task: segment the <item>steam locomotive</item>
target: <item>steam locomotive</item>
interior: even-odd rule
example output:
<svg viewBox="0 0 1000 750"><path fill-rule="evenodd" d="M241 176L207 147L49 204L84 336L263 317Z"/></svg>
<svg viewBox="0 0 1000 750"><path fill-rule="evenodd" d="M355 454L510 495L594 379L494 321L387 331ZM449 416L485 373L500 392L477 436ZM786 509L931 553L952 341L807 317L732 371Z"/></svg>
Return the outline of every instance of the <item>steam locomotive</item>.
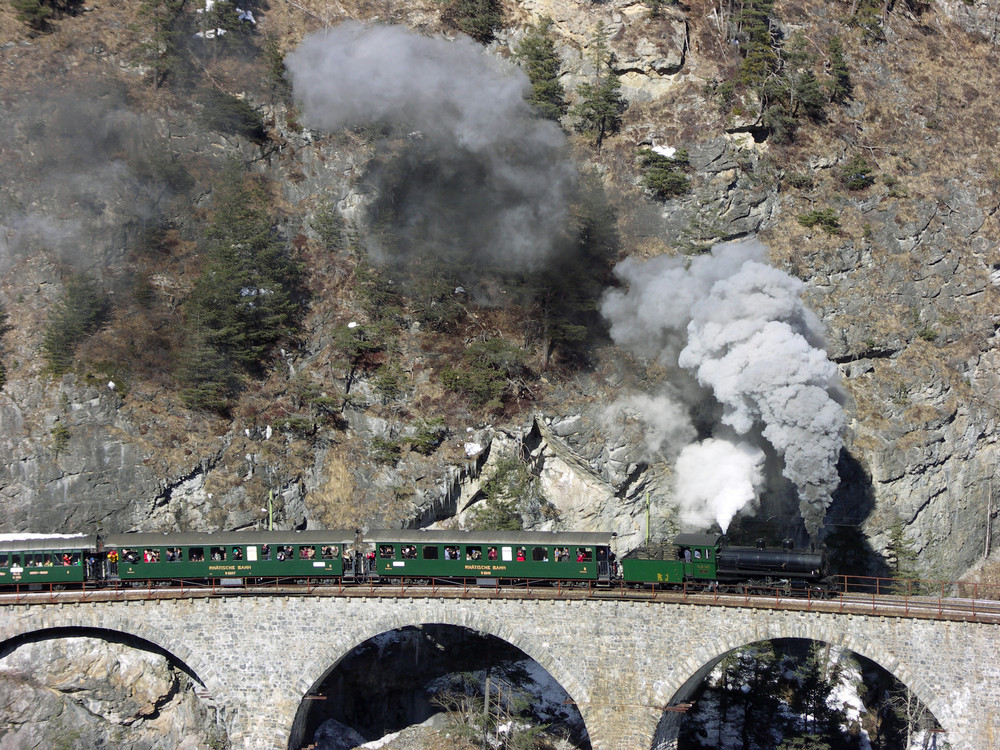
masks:
<svg viewBox="0 0 1000 750"><path fill-rule="evenodd" d="M795 550L789 542L779 548L729 546L720 534L679 534L668 544L634 550L618 561L613 550L614 535L604 533L554 532L479 532L407 530L374 530L365 535L352 531L272 531L200 533L138 533L64 536L8 535L0 538L0 589L24 590L92 586L166 586L183 584L237 586L266 581L343 585L362 583L366 585L435 582L485 586L536 585L655 587L742 593L770 593L822 597L837 593L825 552Z"/></svg>

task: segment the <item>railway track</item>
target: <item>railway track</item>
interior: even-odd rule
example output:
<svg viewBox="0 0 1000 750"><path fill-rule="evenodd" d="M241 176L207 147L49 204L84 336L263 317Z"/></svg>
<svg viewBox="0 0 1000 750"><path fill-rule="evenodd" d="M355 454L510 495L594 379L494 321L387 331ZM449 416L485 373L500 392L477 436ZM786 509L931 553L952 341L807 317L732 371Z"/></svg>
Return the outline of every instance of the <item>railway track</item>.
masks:
<svg viewBox="0 0 1000 750"><path fill-rule="evenodd" d="M488 587L450 582L386 585L353 584L331 585L264 582L248 586L183 585L2 592L0 596L0 606L28 606L58 603L66 604L259 596L320 597L437 598L479 600L507 599L622 601L650 604L684 604L776 610L825 612L861 616L962 621L1000 624L1000 601L971 598L850 593L827 599L791 596L776 589L773 593L734 594L699 591L642 589L591 586L577 587L535 585Z"/></svg>

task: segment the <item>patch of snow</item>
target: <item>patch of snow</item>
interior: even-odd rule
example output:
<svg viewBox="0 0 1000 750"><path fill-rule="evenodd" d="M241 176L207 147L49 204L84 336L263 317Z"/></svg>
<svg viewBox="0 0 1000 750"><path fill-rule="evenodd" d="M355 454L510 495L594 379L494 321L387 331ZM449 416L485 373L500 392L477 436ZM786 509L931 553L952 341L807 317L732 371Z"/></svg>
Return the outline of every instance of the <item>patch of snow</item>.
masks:
<svg viewBox="0 0 1000 750"><path fill-rule="evenodd" d="M483 450L483 446L479 443L475 442L469 442L464 444L465 455L468 457L472 457L479 454Z"/></svg>
<svg viewBox="0 0 1000 750"><path fill-rule="evenodd" d="M676 153L677 149L673 147L663 146L654 146L650 149L657 154L669 158L673 158Z"/></svg>
<svg viewBox="0 0 1000 750"><path fill-rule="evenodd" d="M359 746L359 748L363 748L367 750L378 750L396 739L402 732L396 732L388 734L377 740L365 743Z"/></svg>

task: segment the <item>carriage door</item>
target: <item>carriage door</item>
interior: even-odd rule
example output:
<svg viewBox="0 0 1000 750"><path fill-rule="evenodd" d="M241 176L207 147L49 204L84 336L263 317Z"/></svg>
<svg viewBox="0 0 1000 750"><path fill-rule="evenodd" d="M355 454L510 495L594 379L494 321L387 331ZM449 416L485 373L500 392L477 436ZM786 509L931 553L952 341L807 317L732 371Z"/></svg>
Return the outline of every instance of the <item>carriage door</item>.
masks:
<svg viewBox="0 0 1000 750"><path fill-rule="evenodd" d="M610 570L608 548L599 546L596 550L597 560L597 573L599 582L610 582Z"/></svg>

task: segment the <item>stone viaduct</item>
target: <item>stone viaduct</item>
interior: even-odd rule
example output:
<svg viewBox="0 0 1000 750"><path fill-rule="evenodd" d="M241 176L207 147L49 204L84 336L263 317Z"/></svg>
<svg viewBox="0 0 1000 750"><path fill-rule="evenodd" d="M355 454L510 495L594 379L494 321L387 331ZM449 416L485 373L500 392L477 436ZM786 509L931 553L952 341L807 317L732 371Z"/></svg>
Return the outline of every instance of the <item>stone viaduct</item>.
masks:
<svg viewBox="0 0 1000 750"><path fill-rule="evenodd" d="M764 639L801 638L831 643L871 659L901 679L938 718L954 750L983 750L1000 746L1000 626L992 624L692 604L594 599L477 599L383 596L229 596L206 598L0 606L0 641L40 634L49 629L80 628L113 631L144 639L171 653L197 676L217 704L227 707L234 748L285 750L301 702L352 649L375 635L403 627L435 623L466 627L504 639L538 662L565 688L579 707L595 750L644 750L674 746L680 714L662 709L682 701L728 651Z"/></svg>

